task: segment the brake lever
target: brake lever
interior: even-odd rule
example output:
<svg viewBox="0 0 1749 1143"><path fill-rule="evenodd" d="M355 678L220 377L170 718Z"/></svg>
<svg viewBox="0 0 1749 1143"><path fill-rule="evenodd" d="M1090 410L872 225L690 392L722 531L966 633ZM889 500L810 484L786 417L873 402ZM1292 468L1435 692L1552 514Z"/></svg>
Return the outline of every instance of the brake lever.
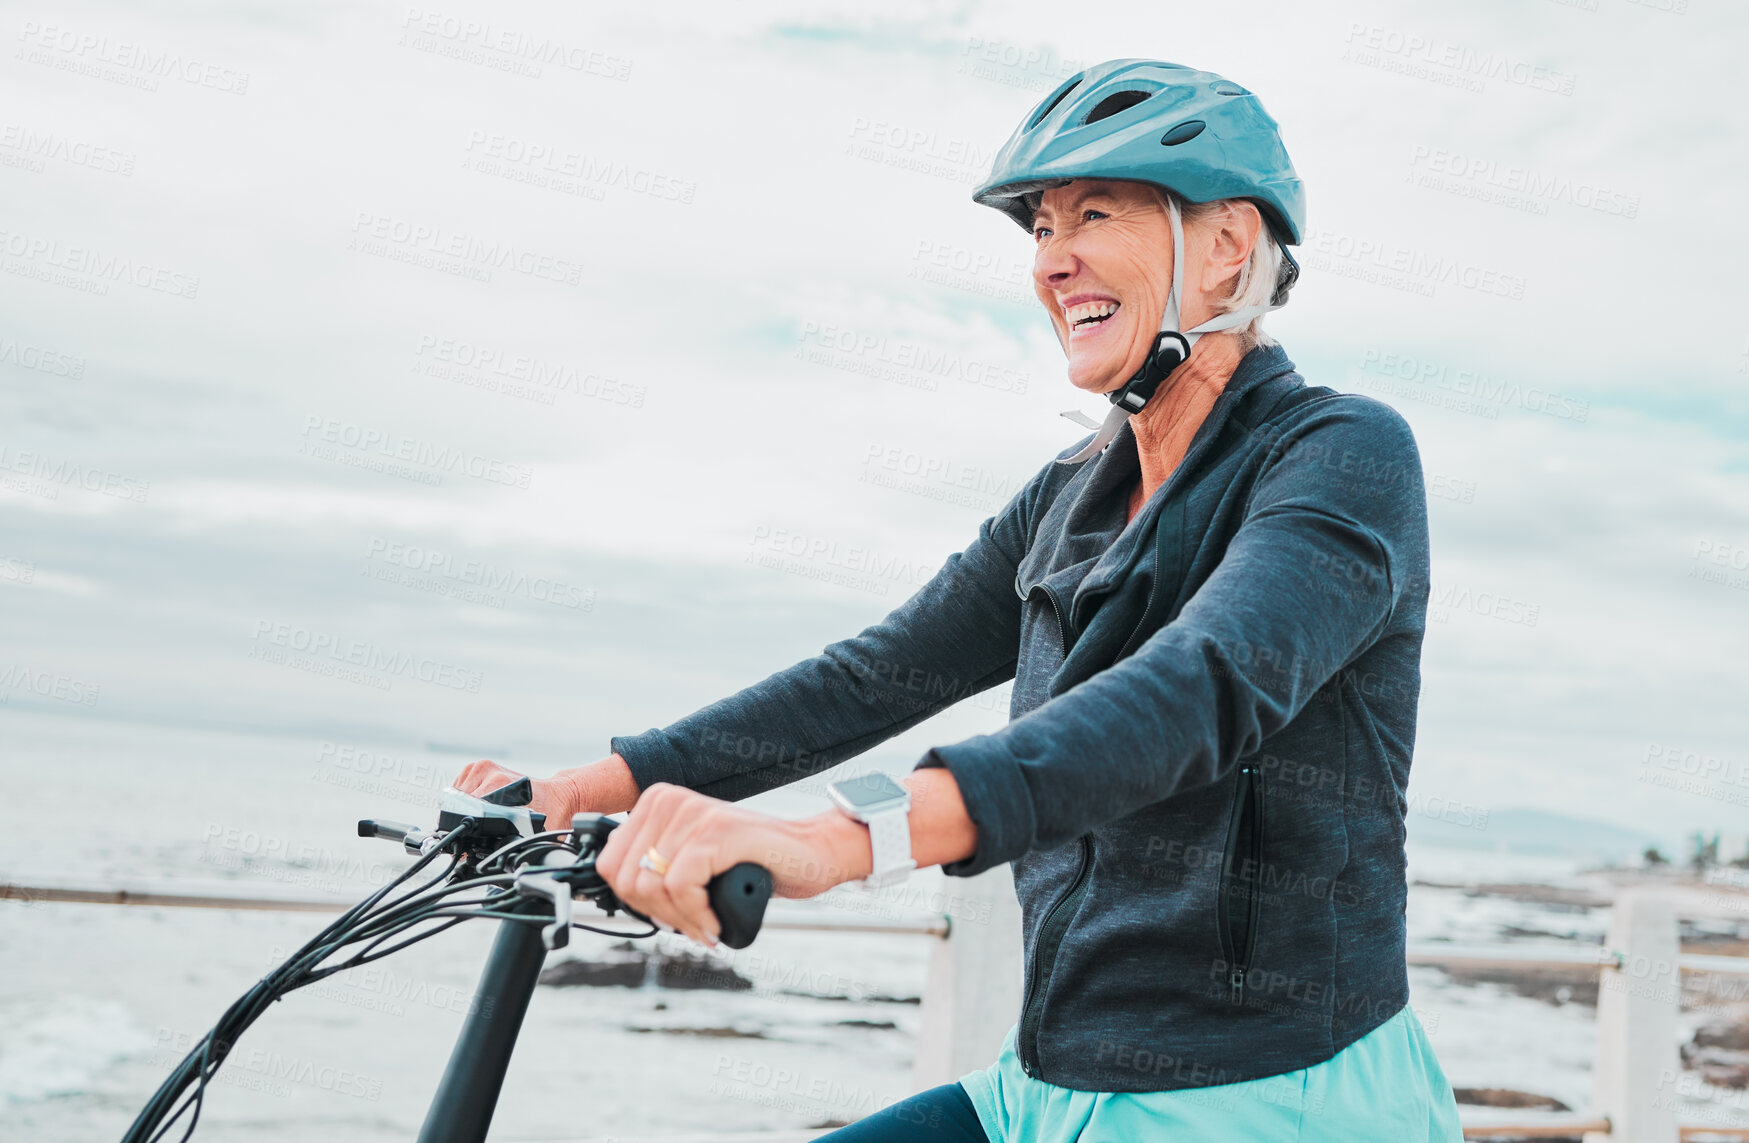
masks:
<svg viewBox="0 0 1749 1143"><path fill-rule="evenodd" d="M568 865L555 866L527 867L518 869L514 877L514 887L518 892L539 894L553 902L554 920L543 928L543 945L549 950L567 947L572 917L572 890L569 884L559 882L553 875L566 872L572 867Z"/></svg>
<svg viewBox="0 0 1749 1143"><path fill-rule="evenodd" d="M359 837L376 838L400 842L407 853L417 856L422 856L442 843L445 835L428 831L399 822L375 819L359 820L357 829Z"/></svg>

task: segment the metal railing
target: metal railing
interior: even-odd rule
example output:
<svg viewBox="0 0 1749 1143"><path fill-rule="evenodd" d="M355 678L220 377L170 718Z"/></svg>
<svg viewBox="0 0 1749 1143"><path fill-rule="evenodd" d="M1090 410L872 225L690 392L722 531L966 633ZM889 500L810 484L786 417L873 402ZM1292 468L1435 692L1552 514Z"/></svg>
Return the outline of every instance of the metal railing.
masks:
<svg viewBox="0 0 1749 1143"><path fill-rule="evenodd" d="M1681 1072L1676 1033L1683 972L1749 976L1749 958L1680 953L1675 902L1655 889L1629 888L1618 893L1605 945L1410 942L1407 963L1451 967L1590 969L1600 973L1592 1109L1586 1113L1465 1115L1464 1138L1478 1140L1583 1138L1584 1143L1712 1143L1749 1139L1749 1127L1678 1124L1676 1088ZM765 922L766 930L923 935L937 939L928 963L912 1082L917 1090L952 1081L997 1057L1019 1001L1021 972L1018 906L1004 867L958 882L951 912L900 916L856 916L774 902ZM340 912L355 902L341 895L292 892L226 882L150 881L121 882L59 877L0 877L0 899L253 910ZM733 1137L766 1142L817 1137L815 1132L789 1132Z"/></svg>

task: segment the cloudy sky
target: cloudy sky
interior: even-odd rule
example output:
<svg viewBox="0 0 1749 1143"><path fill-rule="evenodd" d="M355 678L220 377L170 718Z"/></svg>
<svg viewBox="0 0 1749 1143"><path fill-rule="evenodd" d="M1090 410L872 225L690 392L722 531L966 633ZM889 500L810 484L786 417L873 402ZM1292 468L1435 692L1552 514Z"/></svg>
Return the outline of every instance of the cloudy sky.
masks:
<svg viewBox="0 0 1749 1143"><path fill-rule="evenodd" d="M1080 430L1056 415L1078 400L1030 288L1027 237L968 195L1021 115L1081 65L1117 56L1158 57L1221 72L1256 91L1279 121L1311 202L1303 282L1270 326L1308 381L1387 399L1414 425L1430 482L1435 581L1412 795L1491 809L1534 807L1667 831L1740 822L1749 799L1749 421L1746 299L1744 13L1720 0L1495 0L1478 3L1113 3L1087 14L1044 3L388 4L189 3L14 6L0 89L0 727L22 715L274 730L494 753L537 772L601 756L609 737L663 724L880 619ZM1000 725L1006 699L988 695L918 728L870 757L902 769L928 745ZM326 648L362 648L350 678L298 669Z"/></svg>

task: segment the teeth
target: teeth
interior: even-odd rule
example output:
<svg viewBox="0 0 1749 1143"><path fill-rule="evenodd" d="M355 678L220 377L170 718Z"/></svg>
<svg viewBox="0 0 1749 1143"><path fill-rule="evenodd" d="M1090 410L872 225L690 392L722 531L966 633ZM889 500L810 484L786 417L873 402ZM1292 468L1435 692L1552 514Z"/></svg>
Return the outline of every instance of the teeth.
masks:
<svg viewBox="0 0 1749 1143"><path fill-rule="evenodd" d="M1119 308L1119 303L1112 301L1096 301L1077 305L1066 310L1065 317L1072 326L1089 320L1107 318Z"/></svg>

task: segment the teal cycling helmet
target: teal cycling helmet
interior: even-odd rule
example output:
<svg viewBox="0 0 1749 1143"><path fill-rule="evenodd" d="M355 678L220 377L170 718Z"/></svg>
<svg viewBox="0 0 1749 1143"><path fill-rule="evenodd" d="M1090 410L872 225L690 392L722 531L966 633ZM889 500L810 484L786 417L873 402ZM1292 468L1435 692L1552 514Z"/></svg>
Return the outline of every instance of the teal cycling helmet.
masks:
<svg viewBox="0 0 1749 1143"><path fill-rule="evenodd" d="M1304 190L1281 141L1277 125L1252 92L1216 74L1155 60L1118 59L1079 72L1039 103L996 155L990 175L973 194L974 201L1002 210L1030 233L1034 218L1026 196L1082 178L1128 179L1152 183L1196 204L1238 197L1254 203L1283 252L1283 263L1270 304L1226 313L1185 332L1178 329L1182 289L1182 261L1175 257L1171 285L1155 344L1140 372L1108 396L1114 406L1092 443L1062 463L1077 463L1099 452L1116 433L1124 417L1142 409L1164 379L1185 360L1202 334L1241 325L1282 306L1300 270L1285 247L1299 243L1305 220ZM1183 249L1182 227L1177 204L1167 199L1175 251ZM1065 415L1092 428L1079 413Z"/></svg>

